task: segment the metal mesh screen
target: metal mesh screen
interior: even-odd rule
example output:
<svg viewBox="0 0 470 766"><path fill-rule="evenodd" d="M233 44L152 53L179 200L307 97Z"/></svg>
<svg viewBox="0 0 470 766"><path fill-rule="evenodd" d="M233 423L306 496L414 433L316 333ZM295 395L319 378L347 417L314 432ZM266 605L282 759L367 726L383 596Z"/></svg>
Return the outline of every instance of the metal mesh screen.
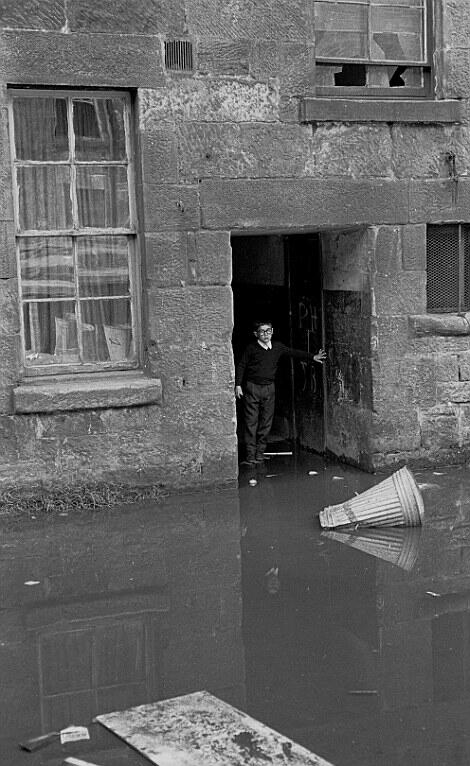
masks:
<svg viewBox="0 0 470 766"><path fill-rule="evenodd" d="M427 308L429 312L448 312L462 310L460 296L460 227L457 223L448 225L428 225L427 230ZM468 240L468 231L466 226L467 234Z"/></svg>
<svg viewBox="0 0 470 766"><path fill-rule="evenodd" d="M180 71L193 71L193 49L192 42L185 40L173 40L171 41L165 41L165 66L167 70Z"/></svg>

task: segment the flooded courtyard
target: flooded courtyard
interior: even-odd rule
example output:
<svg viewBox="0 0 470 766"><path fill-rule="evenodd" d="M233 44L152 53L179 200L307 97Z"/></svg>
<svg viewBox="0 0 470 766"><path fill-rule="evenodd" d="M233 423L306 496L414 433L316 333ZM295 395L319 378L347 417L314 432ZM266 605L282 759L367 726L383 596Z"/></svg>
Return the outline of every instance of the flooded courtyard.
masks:
<svg viewBox="0 0 470 766"><path fill-rule="evenodd" d="M470 469L462 467L413 471L426 504L424 528L350 534L322 532L317 517L325 505L342 502L384 478L305 454L273 457L262 471L241 473L239 490L171 496L160 502L129 506L92 514L72 514L2 523L0 589L0 766L60 766L66 754L106 766L134 766L148 761L92 720L96 715L205 689L338 766L465 766L470 758ZM71 724L88 726L91 739L62 746L57 741L33 753L20 750L17 743Z"/></svg>

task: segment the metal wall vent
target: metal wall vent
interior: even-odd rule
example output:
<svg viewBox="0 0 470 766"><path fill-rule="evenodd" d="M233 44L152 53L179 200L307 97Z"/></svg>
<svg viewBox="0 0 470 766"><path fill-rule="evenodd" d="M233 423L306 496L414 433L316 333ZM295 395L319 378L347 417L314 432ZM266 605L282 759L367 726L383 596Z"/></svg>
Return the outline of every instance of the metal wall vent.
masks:
<svg viewBox="0 0 470 766"><path fill-rule="evenodd" d="M193 70L193 46L192 42L185 40L172 40L170 41L165 41L165 66L167 70L189 72Z"/></svg>

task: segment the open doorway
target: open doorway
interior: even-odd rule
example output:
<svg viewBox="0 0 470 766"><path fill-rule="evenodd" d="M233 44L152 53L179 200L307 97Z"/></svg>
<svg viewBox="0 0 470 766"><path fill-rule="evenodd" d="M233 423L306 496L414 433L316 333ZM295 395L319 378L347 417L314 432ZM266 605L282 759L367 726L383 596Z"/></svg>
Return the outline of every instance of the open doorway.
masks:
<svg viewBox="0 0 470 766"><path fill-rule="evenodd" d="M236 364L248 342L253 339L252 326L255 319L273 321L274 337L291 347L315 354L322 345L322 294L320 238L318 234L298 235L232 236L233 271L232 285L234 304L233 352ZM279 452L300 448L324 452L324 383L322 366L286 356L281 359L276 379L276 404L274 420L268 442L268 451ZM241 405L237 402L237 429L240 455L243 456L243 418Z"/></svg>

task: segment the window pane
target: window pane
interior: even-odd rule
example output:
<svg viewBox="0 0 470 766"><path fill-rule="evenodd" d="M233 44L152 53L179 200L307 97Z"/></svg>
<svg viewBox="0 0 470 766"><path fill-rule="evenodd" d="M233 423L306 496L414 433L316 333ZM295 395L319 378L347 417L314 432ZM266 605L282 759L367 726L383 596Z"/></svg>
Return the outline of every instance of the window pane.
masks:
<svg viewBox="0 0 470 766"><path fill-rule="evenodd" d="M447 312L459 310L459 225L429 225L427 232L427 308L431 311L440 311Z"/></svg>
<svg viewBox="0 0 470 766"><path fill-rule="evenodd" d="M77 242L78 273L80 297L104 297L114 295L129 295L129 287L128 241L126 237L111 237L80 238Z"/></svg>
<svg viewBox="0 0 470 766"><path fill-rule="evenodd" d="M110 228L129 227L130 222L127 171L127 167L107 167L86 166L77 168L77 191L79 227Z"/></svg>
<svg viewBox="0 0 470 766"><path fill-rule="evenodd" d="M368 25L368 11L367 6L353 3L346 3L338 5L333 5L328 2L316 2L315 6L316 40L316 54L320 57L354 58L352 57L367 58L368 39L367 35Z"/></svg>
<svg viewBox="0 0 470 766"><path fill-rule="evenodd" d="M19 197L19 225L21 230L46 230L69 229L72 225L71 199L70 192L70 169L66 166L31 166L17 168L17 178Z"/></svg>
<svg viewBox="0 0 470 766"><path fill-rule="evenodd" d="M371 54L372 59L380 60L401 61L409 60L422 61L424 56L423 37L423 11L416 9L408 9L401 7L383 7L372 8L371 19L372 49Z"/></svg>
<svg viewBox="0 0 470 766"><path fill-rule="evenodd" d="M48 364L71 363L79 361L76 318L75 317L75 302L64 301L66 302L28 302L23 305L23 312L25 335L26 365L33 366Z"/></svg>
<svg viewBox="0 0 470 766"><path fill-rule="evenodd" d="M91 328L89 331L90 335L94 332L95 346L92 352L96 361L119 361L135 359L135 345L133 341L130 302L126 299L81 301L81 309L82 321Z"/></svg>
<svg viewBox="0 0 470 766"><path fill-rule="evenodd" d="M126 147L124 121L124 102L120 99L78 99L73 101L73 115L76 159L80 161L95 160L124 160L126 156Z"/></svg>
<svg viewBox="0 0 470 766"><path fill-rule="evenodd" d="M19 240L22 295L26 298L53 298L74 296L73 256L71 239L63 237L26 237Z"/></svg>
<svg viewBox="0 0 470 766"><path fill-rule="evenodd" d="M43 98L17 98L13 104L16 158L23 160L67 160L69 155L68 138L67 104L65 99L59 98L45 97Z"/></svg>

